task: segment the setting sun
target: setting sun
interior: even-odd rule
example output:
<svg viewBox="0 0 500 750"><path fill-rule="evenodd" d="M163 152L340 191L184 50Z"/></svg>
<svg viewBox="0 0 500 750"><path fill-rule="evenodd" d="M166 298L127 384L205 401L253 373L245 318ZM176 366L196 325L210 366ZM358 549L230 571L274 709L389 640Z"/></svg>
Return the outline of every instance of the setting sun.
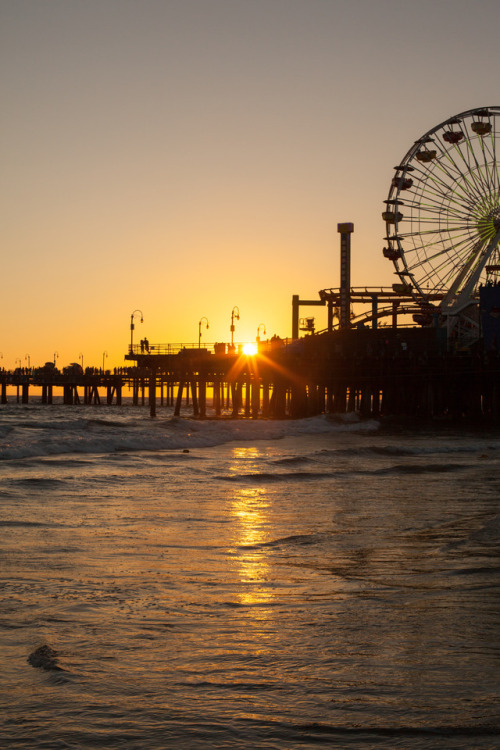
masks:
<svg viewBox="0 0 500 750"><path fill-rule="evenodd" d="M248 356L253 356L257 354L258 350L258 348L256 344L252 343L246 343L243 347L243 353Z"/></svg>

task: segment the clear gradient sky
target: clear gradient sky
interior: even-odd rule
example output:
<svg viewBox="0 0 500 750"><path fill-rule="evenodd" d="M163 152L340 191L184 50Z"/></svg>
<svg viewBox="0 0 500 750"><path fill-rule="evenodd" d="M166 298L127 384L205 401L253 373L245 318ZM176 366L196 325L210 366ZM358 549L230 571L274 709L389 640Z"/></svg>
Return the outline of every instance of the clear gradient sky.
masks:
<svg viewBox="0 0 500 750"><path fill-rule="evenodd" d="M417 137L452 115L471 108L500 104L499 0L93 0L0 0L0 81L2 119L0 197L1 270L0 365L10 368L29 354L31 365L41 365L58 351L60 367L83 356L85 365L94 364L121 365L130 339L130 315L137 307L144 313L144 325L137 324L136 340L147 334L150 342L197 342L199 319L205 315L211 324L204 341L228 341L231 310L237 304L241 314L234 339L254 340L258 325L264 322L268 334L291 335L291 294L316 298L319 289L339 285L339 221L354 221L352 285L392 285L393 266L381 256L385 229L381 214L394 168ZM316 315L321 326L323 309L303 310Z"/></svg>

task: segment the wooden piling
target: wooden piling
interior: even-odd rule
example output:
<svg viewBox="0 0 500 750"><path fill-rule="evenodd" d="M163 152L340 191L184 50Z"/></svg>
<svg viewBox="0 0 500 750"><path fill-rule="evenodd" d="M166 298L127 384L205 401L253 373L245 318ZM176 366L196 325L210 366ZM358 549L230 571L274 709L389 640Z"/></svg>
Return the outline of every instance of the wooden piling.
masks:
<svg viewBox="0 0 500 750"><path fill-rule="evenodd" d="M149 374L149 399L150 417L152 418L156 417L156 371L152 368Z"/></svg>

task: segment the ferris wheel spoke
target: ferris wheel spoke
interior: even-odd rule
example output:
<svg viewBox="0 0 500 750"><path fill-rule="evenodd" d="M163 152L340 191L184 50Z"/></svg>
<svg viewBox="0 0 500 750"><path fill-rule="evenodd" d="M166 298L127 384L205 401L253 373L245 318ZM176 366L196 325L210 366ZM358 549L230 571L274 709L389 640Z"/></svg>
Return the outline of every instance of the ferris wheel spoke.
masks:
<svg viewBox="0 0 500 750"><path fill-rule="evenodd" d="M456 181L456 176L449 170L449 165L439 162L434 170L422 175L421 182L422 186L424 187L429 184L431 185L440 192L446 193Z"/></svg>
<svg viewBox="0 0 500 750"><path fill-rule="evenodd" d="M472 149L470 138L466 138L465 143L474 159L476 167L474 170L470 160L467 160L461 145L455 145L452 150L441 145L440 149L442 156L438 167L445 172L451 184L455 185L461 190L464 186L464 182L469 185L468 193L472 189L472 193L482 192L485 186L483 182L475 172L480 166L473 148ZM455 159L458 155L459 159Z"/></svg>
<svg viewBox="0 0 500 750"><path fill-rule="evenodd" d="M433 188L437 194L441 195L448 200L453 200L458 202L463 201L470 203L474 202L477 192L472 184L464 175L460 175L462 181L457 183L457 176L452 176L444 166L440 166L443 172L448 178L446 182L441 175L434 174L430 175L425 185Z"/></svg>
<svg viewBox="0 0 500 750"><path fill-rule="evenodd" d="M469 234L469 228L465 225L457 225L451 228L449 225L441 227L433 225L424 229L418 229L413 231L403 232L399 233L398 237L402 240L418 237L423 237L427 236L428 238L432 235L437 235L441 236L444 235L448 237L451 231L455 233L459 232L464 235Z"/></svg>
<svg viewBox="0 0 500 750"><path fill-rule="evenodd" d="M471 160L468 164L469 172L474 178L480 192L490 189L489 179L483 170L485 165L484 161L480 162L478 156L470 138L466 138L466 145ZM465 162L465 154L461 151L462 156ZM470 166L473 161L474 166Z"/></svg>
<svg viewBox="0 0 500 750"><path fill-rule="evenodd" d="M429 192L424 195L406 204L414 211L419 211L420 215L419 221L426 223L442 216L444 211L443 196ZM447 218L447 223L450 224L460 221L466 224L470 222L470 217L477 205L478 201L470 201L467 205L449 195L446 208ZM490 205L496 205L494 198L488 193L483 199L483 206Z"/></svg>
<svg viewBox="0 0 500 750"><path fill-rule="evenodd" d="M464 239L460 241L455 237L452 245L444 246L441 239L434 243L428 243L424 248L427 254L423 259L419 258L414 264L407 265L407 269L410 273L414 273L420 266L425 265L431 266L428 274L438 273L442 274L447 267L451 275L455 264L463 263L463 258L468 256L474 245L474 242ZM437 251L430 255L428 254L431 249L437 246ZM426 275L423 280L427 281L429 280ZM451 260L453 265L449 264Z"/></svg>
<svg viewBox="0 0 500 750"><path fill-rule="evenodd" d="M460 201L456 200L451 196L437 195L429 191L429 192L421 196L419 200L416 200L411 203L411 207L420 211L427 211L435 213L442 214L445 206L456 215L467 216L473 203L465 205Z"/></svg>
<svg viewBox="0 0 500 750"><path fill-rule="evenodd" d="M424 271L428 264L422 264L421 270L422 272L418 284L419 288L432 286L434 291L441 291L446 288L450 281L449 274L449 264L443 264L437 267L433 266Z"/></svg>
<svg viewBox="0 0 500 750"><path fill-rule="evenodd" d="M500 176L496 154L496 134L492 134L493 157L492 160L492 169L494 176L493 180L495 188L498 194L500 190Z"/></svg>
<svg viewBox="0 0 500 750"><path fill-rule="evenodd" d="M496 156L496 141L493 133L490 141L492 148L489 148L490 143L485 143L483 138L481 141L481 149L483 153L484 161L487 171L492 192L498 192L499 186L499 177Z"/></svg>
<svg viewBox="0 0 500 750"><path fill-rule="evenodd" d="M466 197L473 203L484 190L479 183L474 172L459 171L457 164L456 167L458 182L456 178L452 185L455 189L463 192Z"/></svg>
<svg viewBox="0 0 500 750"><path fill-rule="evenodd" d="M466 205L461 201L454 199L452 195L448 194L447 196L429 191L427 193L416 196L414 200L409 204L413 216L417 211L419 215L432 215L441 216L447 211L456 216L467 217L471 209L471 205Z"/></svg>
<svg viewBox="0 0 500 750"><path fill-rule="evenodd" d="M419 284L423 286L429 283L434 276L438 276L441 285L446 284L450 287L456 274L455 266L450 265L450 258L441 256L439 263L435 263L435 257L431 263L431 259L425 260L418 264L412 269L408 269L411 276L414 275L417 269L421 269ZM470 256L472 249L471 245L469 248L464 248L458 259L462 268L465 264L466 257ZM423 273L424 268L428 269Z"/></svg>
<svg viewBox="0 0 500 750"><path fill-rule="evenodd" d="M431 284L433 276L439 277L440 283L447 279L455 274L455 270L452 270L450 259L446 254L442 254L429 260L426 258L421 258L407 269L409 275L419 286Z"/></svg>
<svg viewBox="0 0 500 750"><path fill-rule="evenodd" d="M485 136L478 135L473 139L468 139L468 146L475 159L479 169L481 170L483 166L486 168L486 173L488 177L487 184L491 186L491 180L495 181L498 177L494 170L490 169L491 163L496 162L495 143L495 134L493 130ZM472 145L475 144L476 148Z"/></svg>
<svg viewBox="0 0 500 750"><path fill-rule="evenodd" d="M439 164L439 172L435 171L427 173L423 173L419 180L418 186L413 187L413 194L432 194L444 200L450 200L450 191L455 187L456 192L457 179L457 175L451 172L448 165ZM473 190L469 187L466 189L460 184L461 193L456 194L453 198L454 201L472 203L475 201L475 195Z"/></svg>
<svg viewBox="0 0 500 750"><path fill-rule="evenodd" d="M440 148L441 158L436 166L436 170L440 170L447 177L447 181L443 181L448 189L452 185L458 186L459 190L463 187L462 182L457 182L457 176L462 180L464 177L464 170L460 168L456 161L455 161L449 148L445 148L440 143ZM456 145L454 148L459 150L459 153L462 153ZM466 171L469 171L468 164Z"/></svg>
<svg viewBox="0 0 500 750"><path fill-rule="evenodd" d="M494 184L498 184L498 171L492 168L489 163L493 155L487 144L490 140L494 148L494 134L483 137L478 135L473 138L467 137L465 143L469 157L468 162L465 158L464 152L460 150L461 155L468 168L471 175L479 187L481 193L489 191L493 188ZM485 138L489 140L485 142ZM496 162L496 158L492 159Z"/></svg>
<svg viewBox="0 0 500 750"><path fill-rule="evenodd" d="M426 260L430 261L434 261L438 258L458 258L462 252L467 250L467 248L472 246L474 243L469 237L453 236L448 244L444 244L442 237L438 237L434 240L429 239L422 247L426 255ZM411 250L406 253L408 262L411 256ZM407 267L410 268L409 264Z"/></svg>
<svg viewBox="0 0 500 750"><path fill-rule="evenodd" d="M431 285L436 286L436 279L437 277L439 289L442 290L450 285L452 278L449 268L449 263L444 263L437 267L431 267L427 273L422 278L420 285L423 286L427 286Z"/></svg>

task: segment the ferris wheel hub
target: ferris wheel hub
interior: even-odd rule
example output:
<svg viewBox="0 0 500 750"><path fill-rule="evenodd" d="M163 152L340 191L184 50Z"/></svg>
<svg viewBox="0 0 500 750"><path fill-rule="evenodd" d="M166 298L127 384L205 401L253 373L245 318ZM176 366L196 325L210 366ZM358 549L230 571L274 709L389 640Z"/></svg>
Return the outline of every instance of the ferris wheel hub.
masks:
<svg viewBox="0 0 500 750"><path fill-rule="evenodd" d="M477 228L479 234L482 240L491 240L497 233L500 229L500 206L491 210L478 221Z"/></svg>

